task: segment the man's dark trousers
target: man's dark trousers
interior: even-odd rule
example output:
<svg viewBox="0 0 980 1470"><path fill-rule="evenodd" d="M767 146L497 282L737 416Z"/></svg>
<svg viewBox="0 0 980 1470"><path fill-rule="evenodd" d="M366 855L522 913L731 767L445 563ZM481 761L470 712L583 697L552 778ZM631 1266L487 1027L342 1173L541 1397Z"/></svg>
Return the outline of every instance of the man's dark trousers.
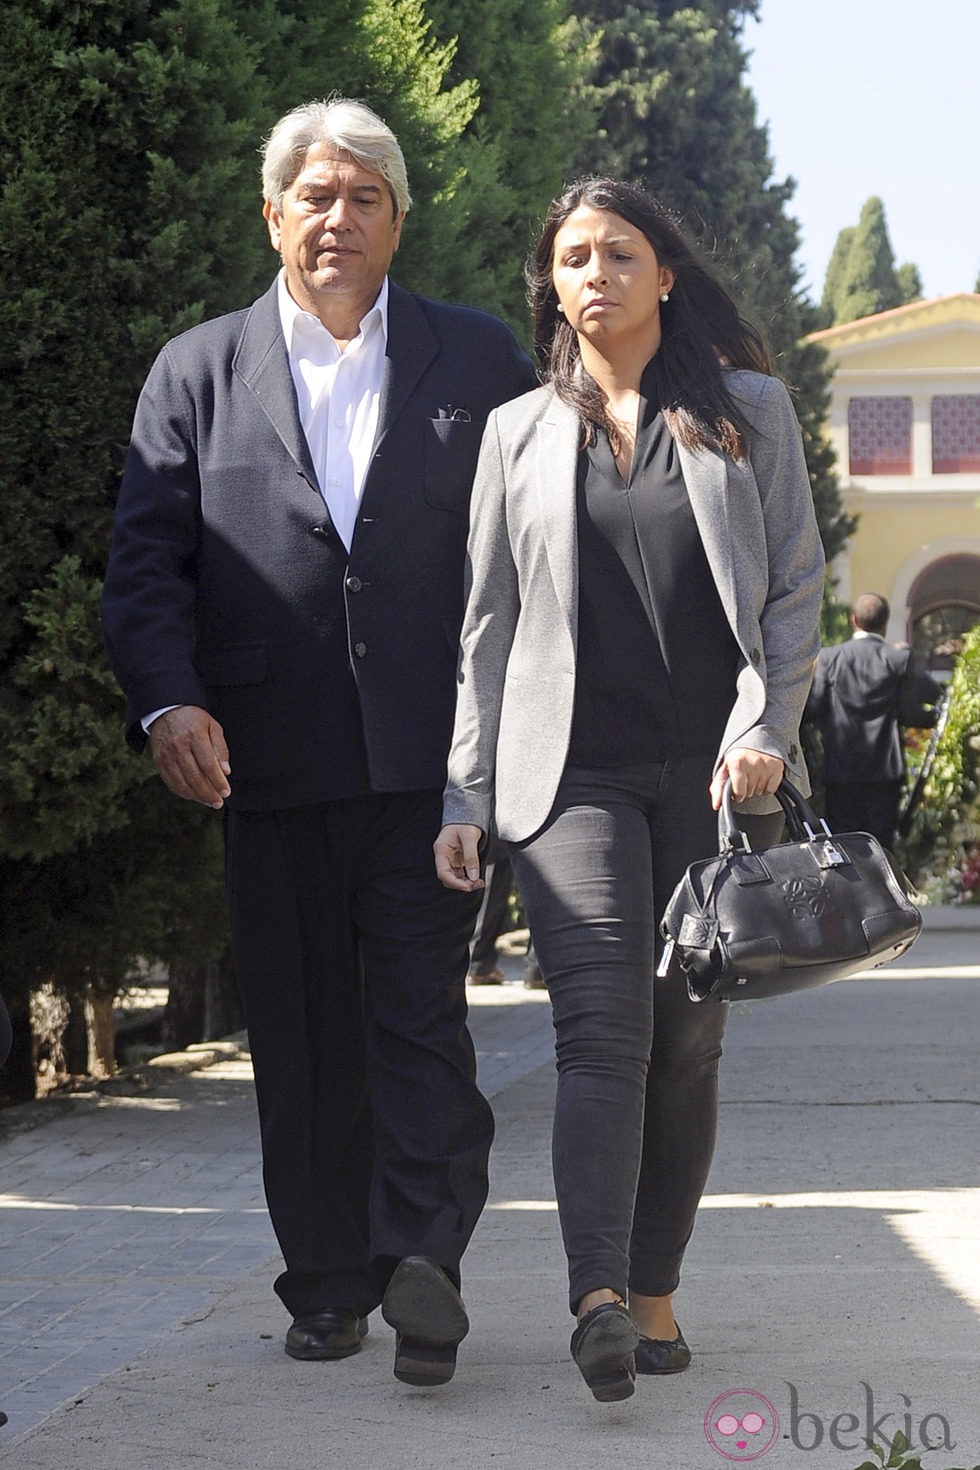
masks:
<svg viewBox="0 0 980 1470"><path fill-rule="evenodd" d="M894 845L904 782L900 779L888 781L827 782L825 786L824 805L827 824L833 832L841 833L857 831L870 833L889 850Z"/></svg>
<svg viewBox="0 0 980 1470"><path fill-rule="evenodd" d="M364 795L286 811L229 813L227 831L228 882L235 963L246 1009L261 1119L266 1193L287 1268L275 1288L294 1317L329 1307L347 1307L364 1316L379 1303L394 1265L407 1254L425 1254L458 1275L459 1258L485 1202L493 1115L475 1085L475 1057L464 1019L468 942L481 896L452 893L437 883L430 846L440 822L441 792Z"/></svg>

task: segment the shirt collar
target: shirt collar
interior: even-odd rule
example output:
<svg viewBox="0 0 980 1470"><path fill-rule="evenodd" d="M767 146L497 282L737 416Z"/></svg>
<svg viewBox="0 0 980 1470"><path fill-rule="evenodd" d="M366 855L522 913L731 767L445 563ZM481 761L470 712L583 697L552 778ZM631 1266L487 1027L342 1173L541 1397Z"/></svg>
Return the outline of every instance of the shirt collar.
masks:
<svg viewBox="0 0 980 1470"><path fill-rule="evenodd" d="M281 324L288 352L291 356L295 349L297 337L302 334L322 334L327 337L331 335L316 316L300 307L291 295L286 284L285 269L281 269L277 279L277 298ZM382 334L382 340L386 345L388 334L388 315L389 281L385 275L375 301L359 322L359 334L366 335L376 323Z"/></svg>
<svg viewBox="0 0 980 1470"><path fill-rule="evenodd" d="M882 635L865 630L857 629L852 634L852 639L876 639L883 642L884 640Z"/></svg>

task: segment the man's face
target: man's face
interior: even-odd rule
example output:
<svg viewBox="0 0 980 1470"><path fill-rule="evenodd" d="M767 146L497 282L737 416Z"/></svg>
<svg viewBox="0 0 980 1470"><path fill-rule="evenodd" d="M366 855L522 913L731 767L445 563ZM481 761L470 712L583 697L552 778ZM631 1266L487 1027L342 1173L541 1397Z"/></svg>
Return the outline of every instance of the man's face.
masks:
<svg viewBox="0 0 980 1470"><path fill-rule="evenodd" d="M328 330L339 324L346 331L355 326L375 300L399 242L404 213L395 213L391 192L383 177L360 166L345 152L319 142L310 149L300 172L284 196L280 214L267 202L264 211L273 247L281 252L289 292L300 306L321 318Z"/></svg>

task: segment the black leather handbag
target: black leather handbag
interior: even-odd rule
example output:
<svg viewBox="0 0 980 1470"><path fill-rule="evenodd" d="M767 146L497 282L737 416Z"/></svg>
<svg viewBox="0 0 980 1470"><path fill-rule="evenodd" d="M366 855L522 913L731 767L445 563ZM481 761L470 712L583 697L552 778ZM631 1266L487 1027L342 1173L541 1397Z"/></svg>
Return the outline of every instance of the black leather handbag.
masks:
<svg viewBox="0 0 980 1470"><path fill-rule="evenodd" d="M670 898L660 927L666 943L657 974L666 975L672 963L681 965L692 1001L761 999L838 981L902 955L922 930L921 914L911 899L912 888L889 852L868 833L833 834L785 778L776 794L786 814L790 841L754 852L736 824L729 782L719 814L720 855L692 864Z"/></svg>

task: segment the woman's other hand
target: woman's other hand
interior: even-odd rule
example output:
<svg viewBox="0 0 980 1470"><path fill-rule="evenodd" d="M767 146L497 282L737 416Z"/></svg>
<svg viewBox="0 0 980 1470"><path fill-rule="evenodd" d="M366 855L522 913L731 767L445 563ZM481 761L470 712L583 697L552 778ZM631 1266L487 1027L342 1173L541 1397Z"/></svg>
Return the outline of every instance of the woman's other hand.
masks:
<svg viewBox="0 0 980 1470"><path fill-rule="evenodd" d="M710 787L713 808L717 811L721 807L723 789L726 778L731 780L733 800L737 803L750 797L773 794L781 783L785 768L782 760L766 753L746 747L733 747L726 754L715 774Z"/></svg>
<svg viewBox="0 0 980 1470"><path fill-rule="evenodd" d="M448 824L442 828L434 844L436 872L440 881L449 888L465 892L471 892L484 888L484 882L480 875L479 843L483 834L478 826L470 824Z"/></svg>

